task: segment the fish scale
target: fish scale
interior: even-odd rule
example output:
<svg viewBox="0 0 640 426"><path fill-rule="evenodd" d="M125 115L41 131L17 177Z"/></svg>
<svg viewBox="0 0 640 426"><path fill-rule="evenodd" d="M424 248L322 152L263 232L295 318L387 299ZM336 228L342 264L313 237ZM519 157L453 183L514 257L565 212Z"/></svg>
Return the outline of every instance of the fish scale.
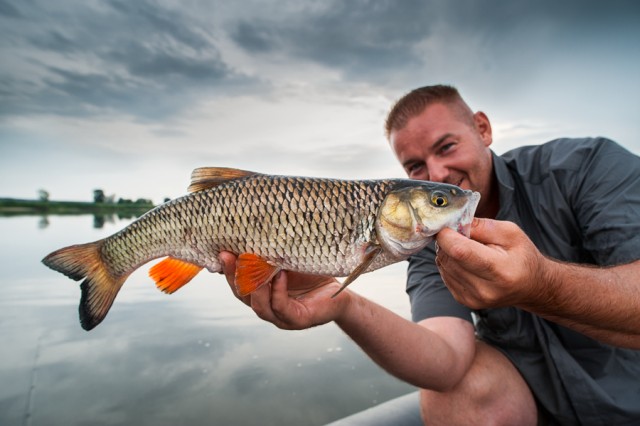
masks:
<svg viewBox="0 0 640 426"><path fill-rule="evenodd" d="M194 171L190 194L158 206L115 234L95 242L62 248L42 259L47 266L77 280L83 279L79 318L84 329L91 329L102 321L124 281L137 268L155 258L168 257L151 269L150 273L161 290L172 293L185 284L204 267L214 273L222 270L217 256L222 250L237 254L236 283L239 295L247 294L266 282L280 269L335 276L347 276L345 287L361 274L404 259L426 245L433 235L445 226L455 229L468 227L480 195L450 185L399 179L367 180L346 180L266 175L233 169L204 168Z"/></svg>
<svg viewBox="0 0 640 426"><path fill-rule="evenodd" d="M282 262L285 268L324 274L348 274L348 269L353 267L355 252L347 250L350 246L370 239L377 210L388 185L388 181L340 181L321 179L274 178L258 176L244 181L237 181L175 200L162 208L154 210L140 219L132 226L106 239L102 252L114 275L120 275L145 263L151 258L162 255L185 257L194 263L212 268L218 267L217 256L222 249L237 253L253 252L273 262ZM303 198L316 199L315 215L294 200ZM352 197L364 193L379 195L375 198ZM267 191L274 196L266 198L259 196ZM141 231L154 237L141 239ZM123 247L131 248L126 256L122 255ZM323 214L318 214L318 205L323 209ZM358 224L357 228L350 227L354 223ZM132 249L136 256L131 256Z"/></svg>

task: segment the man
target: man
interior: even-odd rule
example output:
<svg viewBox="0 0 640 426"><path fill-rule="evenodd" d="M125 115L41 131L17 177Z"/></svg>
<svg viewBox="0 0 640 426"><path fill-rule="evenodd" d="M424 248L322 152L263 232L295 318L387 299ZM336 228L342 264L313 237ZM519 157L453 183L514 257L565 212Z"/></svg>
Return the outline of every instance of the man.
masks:
<svg viewBox="0 0 640 426"><path fill-rule="evenodd" d="M259 316L283 329L302 329L334 320L376 363L397 377L420 387L420 409L427 424L573 424L630 424L640 422L640 350L640 336L640 159L606 139L558 140L539 146L521 148L499 157L490 150L492 139L491 125L484 112L472 112L453 87L435 85L410 92L393 107L387 120L387 133L392 148L410 178L451 183L483 194L474 221L470 240L448 229L439 233L436 243L410 259L407 287L412 306L414 324L347 289L334 299L330 297L339 286L335 279L283 273L244 300ZM234 257L227 253L221 255L228 281L233 283Z"/></svg>

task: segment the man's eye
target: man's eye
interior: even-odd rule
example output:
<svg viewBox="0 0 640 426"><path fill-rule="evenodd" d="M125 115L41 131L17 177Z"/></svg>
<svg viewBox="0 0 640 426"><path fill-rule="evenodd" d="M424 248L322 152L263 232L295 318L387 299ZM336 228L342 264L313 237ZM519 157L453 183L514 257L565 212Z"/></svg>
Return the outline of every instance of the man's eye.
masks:
<svg viewBox="0 0 640 426"><path fill-rule="evenodd" d="M422 167L422 165L418 163L414 164L412 164L407 167L407 172L410 174L412 174L420 171Z"/></svg>
<svg viewBox="0 0 640 426"><path fill-rule="evenodd" d="M454 143L452 142L448 143L447 143L441 146L440 151L440 153L445 153L451 149L454 145Z"/></svg>

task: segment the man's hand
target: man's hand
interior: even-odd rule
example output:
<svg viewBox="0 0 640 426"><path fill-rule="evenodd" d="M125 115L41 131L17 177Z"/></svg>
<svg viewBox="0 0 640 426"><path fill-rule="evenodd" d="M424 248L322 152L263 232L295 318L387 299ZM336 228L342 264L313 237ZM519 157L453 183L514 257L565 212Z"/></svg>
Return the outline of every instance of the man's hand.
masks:
<svg viewBox="0 0 640 426"><path fill-rule="evenodd" d="M329 322L338 318L349 302L349 295L346 291L334 298L330 297L342 286L335 278L327 276L311 275L282 271L276 275L271 282L264 285L246 297L239 297L236 291L235 282L236 256L228 252L221 252L219 258L223 266L223 270L231 289L238 299L253 309L258 317L273 324L282 329L295 330L304 329Z"/></svg>
<svg viewBox="0 0 640 426"><path fill-rule="evenodd" d="M640 298L638 294L640 271L640 261L608 267L599 267L592 265L580 265L555 261L542 255L520 228L513 223L486 219L474 219L469 239L449 229L442 230L437 236L438 250L436 261L446 285L459 302L473 309L514 306L528 311L601 341L614 345L640 349L640 321L632 321L640 310Z"/></svg>
<svg viewBox="0 0 640 426"><path fill-rule="evenodd" d="M545 298L544 281L541 276L546 259L517 225L507 222L475 218L471 230L471 240L449 229L442 230L436 238L438 246L436 263L447 286L458 301L473 309L479 309L506 306L516 306L529 303L532 299Z"/></svg>
<svg viewBox="0 0 640 426"><path fill-rule="evenodd" d="M425 324L418 325L348 289L331 298L342 285L332 277L322 277L291 272L280 272L274 279L241 300L252 308L259 317L283 329L303 329L333 321L378 364L393 375L418 387L438 389L451 389L462 377L468 369L475 350L475 338L473 328L469 322L458 318L445 318L440 321L434 319L430 322L432 330ZM236 256L224 251L219 257L225 274L233 292L237 295L234 284ZM428 350L406 350L412 348L428 348Z"/></svg>

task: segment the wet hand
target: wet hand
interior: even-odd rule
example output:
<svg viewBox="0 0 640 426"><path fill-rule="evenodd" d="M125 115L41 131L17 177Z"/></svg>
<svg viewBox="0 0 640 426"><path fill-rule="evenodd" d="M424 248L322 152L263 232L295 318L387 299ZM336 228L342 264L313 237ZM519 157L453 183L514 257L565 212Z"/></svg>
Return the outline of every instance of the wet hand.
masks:
<svg viewBox="0 0 640 426"><path fill-rule="evenodd" d="M442 230L436 238L438 248L436 261L446 285L459 302L473 309L479 309L506 306L526 306L536 299L544 298L545 292L544 268L547 260L518 226L510 222L475 218L471 230L471 240L449 229Z"/></svg>
<svg viewBox="0 0 640 426"><path fill-rule="evenodd" d="M334 298L330 297L342 286L334 277L304 274L287 271L280 271L271 282L262 286L249 295L242 297L237 294L235 283L236 256L228 252L221 252L219 258L223 266L223 270L231 289L238 299L252 308L261 319L272 323L281 329L304 329L329 322L336 319L346 306L349 296L347 292Z"/></svg>

